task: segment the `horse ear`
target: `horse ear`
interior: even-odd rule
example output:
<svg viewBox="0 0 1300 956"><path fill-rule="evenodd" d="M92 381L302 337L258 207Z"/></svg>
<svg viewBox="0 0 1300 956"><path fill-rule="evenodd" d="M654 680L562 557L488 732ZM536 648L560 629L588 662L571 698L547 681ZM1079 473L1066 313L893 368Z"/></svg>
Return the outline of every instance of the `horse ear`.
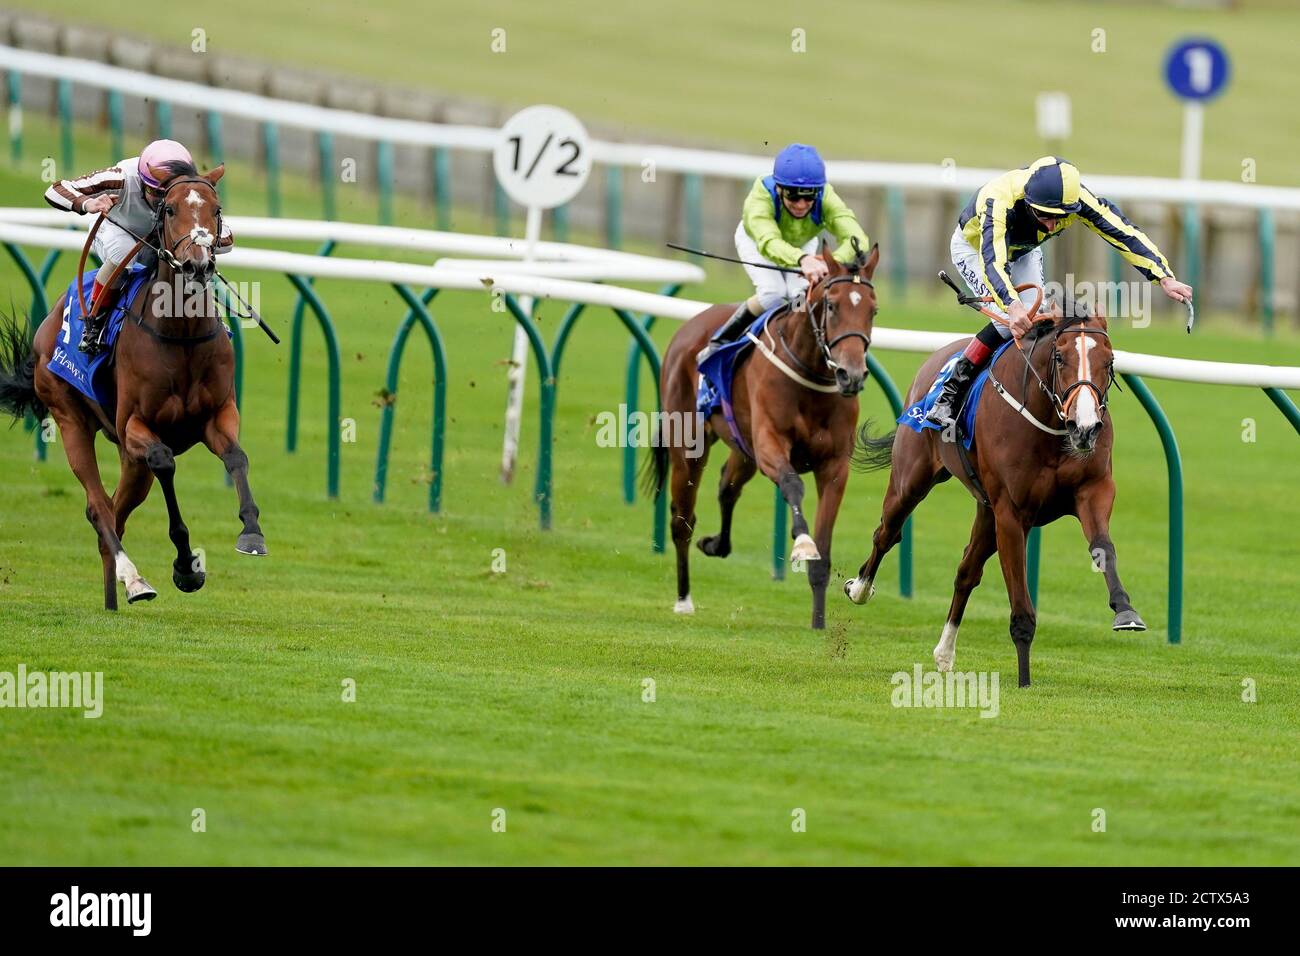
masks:
<svg viewBox="0 0 1300 956"><path fill-rule="evenodd" d="M872 245L870 253L867 258L862 270L867 279L871 280L878 265L880 256L878 243Z"/></svg>
<svg viewBox="0 0 1300 956"><path fill-rule="evenodd" d="M821 256L828 268L831 275L837 274L842 268L836 259L834 259L832 251L828 243L823 239L821 242Z"/></svg>
<svg viewBox="0 0 1300 956"><path fill-rule="evenodd" d="M224 164L220 164L205 174L203 178L207 179L214 187L220 180L224 174Z"/></svg>

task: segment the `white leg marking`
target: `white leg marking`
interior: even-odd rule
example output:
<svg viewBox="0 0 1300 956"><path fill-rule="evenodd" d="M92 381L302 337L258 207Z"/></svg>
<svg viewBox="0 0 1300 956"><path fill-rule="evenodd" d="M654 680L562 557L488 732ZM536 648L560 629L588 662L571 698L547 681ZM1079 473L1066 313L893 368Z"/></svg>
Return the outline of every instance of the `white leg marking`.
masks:
<svg viewBox="0 0 1300 956"><path fill-rule="evenodd" d="M689 594L687 596L676 601L673 609L675 614L693 614L695 610L692 600Z"/></svg>
<svg viewBox="0 0 1300 956"><path fill-rule="evenodd" d="M951 671L955 658L955 645L959 627L950 622L946 622L943 629L940 640L934 649L934 657L937 669L942 672Z"/></svg>
<svg viewBox="0 0 1300 956"><path fill-rule="evenodd" d="M797 537L792 548L790 557L791 561L800 560L820 560L821 557L815 542L810 535L804 533Z"/></svg>
<svg viewBox="0 0 1300 956"><path fill-rule="evenodd" d="M134 564L128 557L124 551L120 551L116 554L115 561L116 574L119 580L125 585L129 585L140 578L140 574Z"/></svg>
<svg viewBox="0 0 1300 956"><path fill-rule="evenodd" d="M869 580L854 577L845 582L844 590L849 599L857 605L863 605L869 602L875 591L874 584Z"/></svg>

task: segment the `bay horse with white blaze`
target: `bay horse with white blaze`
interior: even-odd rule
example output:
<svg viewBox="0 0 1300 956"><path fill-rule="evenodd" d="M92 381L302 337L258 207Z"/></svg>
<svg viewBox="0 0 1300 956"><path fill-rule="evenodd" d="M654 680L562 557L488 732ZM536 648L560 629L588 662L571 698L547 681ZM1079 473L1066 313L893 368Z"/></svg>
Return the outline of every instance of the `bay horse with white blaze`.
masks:
<svg viewBox="0 0 1300 956"><path fill-rule="evenodd" d="M893 463L871 555L843 589L852 602L864 605L874 592L873 581L884 555L898 542L905 520L935 485L955 475L977 500L976 518L955 578L953 599L934 656L939 671L952 670L958 630L971 592L979 584L987 558L998 552L1011 607L1010 634L1017 652L1019 686L1030 685L1030 648L1036 631L1036 613L1026 584L1026 543L1029 530L1070 514L1078 518L1095 568L1104 572L1116 631L1146 630L1119 578L1109 524L1116 490L1111 467L1113 428L1106 415L1108 389L1114 381L1114 359L1104 315L1062 316L1039 321L1016 347L1007 348L991 367L991 378L979 397L973 446L968 454L952 427L918 433L906 427L877 440L860 434L861 448L856 461L868 470ZM970 340L963 338L933 353L915 376L908 395L908 407L926 395L942 366Z"/></svg>
<svg viewBox="0 0 1300 956"><path fill-rule="evenodd" d="M234 353L208 284L215 271L213 242L220 233L220 202L215 186L224 170L219 166L206 174L176 175L164 183L153 234L144 238L159 254L157 277L135 300L117 337L112 371L113 401L102 407L49 369L56 348L73 348L61 330L67 295L61 295L30 341L24 327L5 323L3 360L0 364L0 406L16 416L30 409L42 418L46 409L57 423L70 467L86 490L86 517L96 532L102 564L104 608L117 610L116 580L121 580L129 603L155 598L156 594L128 557L121 542L129 515L146 497L156 476L162 489L169 517L169 536L176 549L172 582L183 592L197 591L205 582L205 570L191 550L188 530L182 519L174 488L175 456L201 442L223 462L236 487L243 529L235 548L243 554L265 555L266 547L247 478L248 458L237 442L240 420L233 387ZM112 498L105 492L95 455L95 437L101 431L119 447L120 478Z"/></svg>
<svg viewBox="0 0 1300 956"><path fill-rule="evenodd" d="M720 532L699 540L699 549L708 556L725 558L730 552L732 513L744 485L759 470L779 487L792 512L792 561L805 561L813 599L812 628L824 628L825 591L829 576L833 525L845 491L858 414L858 398L867 374L866 359L877 304L872 278L880 256L875 245L868 256L858 248L852 264L842 265L823 249L828 275L809 288L802 301L773 316L753 352L740 360L734 374L732 404L741 444L719 411L705 422L702 453L692 458L685 447L655 443L647 485L656 494L664 488L671 464L671 522L677 561L677 613L693 613L689 576L690 545L696 524L695 504L709 448L720 438L730 449L719 483ZM725 303L702 311L677 330L661 362L661 401L664 412L693 417L696 413L697 353L736 307ZM799 475L812 471L819 489L813 537L803 511L804 484Z"/></svg>

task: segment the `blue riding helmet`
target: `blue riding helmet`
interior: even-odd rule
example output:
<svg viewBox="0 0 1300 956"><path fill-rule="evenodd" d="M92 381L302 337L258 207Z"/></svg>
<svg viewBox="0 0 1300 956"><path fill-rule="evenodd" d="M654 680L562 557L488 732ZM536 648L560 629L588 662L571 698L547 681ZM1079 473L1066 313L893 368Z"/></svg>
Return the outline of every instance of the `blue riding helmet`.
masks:
<svg viewBox="0 0 1300 956"><path fill-rule="evenodd" d="M777 156L774 163L774 180L776 184L785 187L822 189L826 185L825 164L814 147L803 144L795 143L784 148Z"/></svg>

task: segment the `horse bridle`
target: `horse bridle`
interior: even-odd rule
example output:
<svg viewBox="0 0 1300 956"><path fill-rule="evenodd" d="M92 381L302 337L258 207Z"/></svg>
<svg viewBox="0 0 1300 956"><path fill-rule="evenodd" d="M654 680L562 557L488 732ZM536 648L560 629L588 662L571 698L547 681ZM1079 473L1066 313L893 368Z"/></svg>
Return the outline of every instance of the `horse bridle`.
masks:
<svg viewBox="0 0 1300 956"><path fill-rule="evenodd" d="M856 330L845 332L828 341L826 335L826 328L832 308L827 301L827 290L836 284L849 283L866 286L874 291L874 284L856 273L850 276L840 276L820 281L809 289L809 294L815 289L821 289L821 296L815 304L810 301L810 295L805 294L806 312L815 340L827 367L833 372L841 367L832 357L831 350L842 341L855 337L863 339L865 349L869 349L871 342L870 337L864 333ZM807 368L788 346L783 335L777 332L783 349L801 371L811 377L817 376L815 370ZM797 309L792 306L786 314L797 314ZM817 307L821 305L819 322Z"/></svg>
<svg viewBox="0 0 1300 956"><path fill-rule="evenodd" d="M154 213L153 221L148 237L157 236L158 245L145 241L173 270L182 270L182 265L176 256L183 242L197 243L192 233L186 233L175 240L170 247L164 248L164 218L175 214L175 210L169 207L167 198L172 190L178 186L186 184L199 184L207 186L217 196L215 188L211 182L204 177L194 176L186 176L170 180L164 188ZM216 230L211 239L212 246L219 242L222 230L222 216L220 203L217 197L216 212ZM215 255L215 247L211 250Z"/></svg>
<svg viewBox="0 0 1300 956"><path fill-rule="evenodd" d="M1051 337L1054 356L1052 360L1051 387L1044 382L1033 364L1033 354L1041 337L1033 339L1028 356L1021 354L1025 361L1026 373L1022 381L1022 395L1025 391L1028 374L1032 373L1042 391L1048 396L1061 423L1067 423L1067 410L1074 392L1085 387L1091 389L1097 402L1099 422L1104 421L1107 407L1107 396L1112 385L1116 384L1113 361L1107 366L1108 380L1105 387L1100 389L1091 379L1083 378L1067 387L1063 394L1058 394L1058 375L1061 364L1055 356L1060 356L1055 347L1056 338L1063 332L1074 331L1080 334L1100 335L1109 341L1109 334L1105 329L1085 328L1067 326L1055 329Z"/></svg>

